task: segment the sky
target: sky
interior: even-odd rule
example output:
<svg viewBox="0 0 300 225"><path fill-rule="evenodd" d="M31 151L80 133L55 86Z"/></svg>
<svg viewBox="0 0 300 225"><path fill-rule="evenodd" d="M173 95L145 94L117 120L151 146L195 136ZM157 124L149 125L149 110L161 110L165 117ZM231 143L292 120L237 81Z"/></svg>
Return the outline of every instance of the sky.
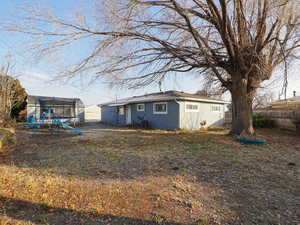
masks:
<svg viewBox="0 0 300 225"><path fill-rule="evenodd" d="M86 105L94 105L113 100L116 98L126 97L159 91L158 86L154 86L136 90L132 90L109 87L107 83L96 81L91 84L88 79L77 79L76 82L64 82L55 80L56 72L54 72L54 64L49 60L37 60L28 52L27 43L27 36L13 33L8 33L0 31L0 66L9 61L13 65L11 71L21 82L29 94L34 95L81 98ZM172 90L184 91L190 93L194 93L201 88L200 78L192 74L175 74L164 82L162 87L163 91ZM71 15L75 9L88 10L94 0L27 0L27 2L49 5L53 6L57 15ZM13 17L19 12L18 8L23 6L25 0L1 0L0 19L8 19ZM300 68L300 63L292 65L289 71L289 76L288 97L292 96L293 90L300 94L300 78L299 74ZM82 46L69 54L64 54L62 61L75 61L88 49ZM271 91L277 95L280 91L281 83L277 81L272 82ZM284 73L281 71L276 71L275 76ZM88 73L83 77L89 77Z"/></svg>

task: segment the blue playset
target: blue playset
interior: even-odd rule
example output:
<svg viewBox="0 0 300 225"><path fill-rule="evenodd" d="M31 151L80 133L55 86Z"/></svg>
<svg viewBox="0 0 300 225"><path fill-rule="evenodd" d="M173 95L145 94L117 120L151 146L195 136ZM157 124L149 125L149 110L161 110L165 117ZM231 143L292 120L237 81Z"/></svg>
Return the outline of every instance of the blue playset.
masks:
<svg viewBox="0 0 300 225"><path fill-rule="evenodd" d="M71 126L57 119L51 119L51 110L50 108L48 112L43 112L43 116L41 118L40 122L37 121L36 118L32 117L28 118L27 123L20 123L19 122L18 127L28 128L32 129L33 134L36 133L37 129L43 128L48 129L50 129L52 135L56 135L60 133L59 130L61 129L65 129L69 130L74 133L80 135L84 134L83 133L82 131Z"/></svg>

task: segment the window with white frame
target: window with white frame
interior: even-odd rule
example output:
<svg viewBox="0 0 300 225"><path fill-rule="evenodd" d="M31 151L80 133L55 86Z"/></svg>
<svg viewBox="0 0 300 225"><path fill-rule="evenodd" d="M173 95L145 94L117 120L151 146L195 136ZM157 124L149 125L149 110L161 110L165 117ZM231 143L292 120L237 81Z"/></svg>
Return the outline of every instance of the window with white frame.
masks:
<svg viewBox="0 0 300 225"><path fill-rule="evenodd" d="M214 112L220 112L221 110L221 106L217 105L212 105L211 107L211 111Z"/></svg>
<svg viewBox="0 0 300 225"><path fill-rule="evenodd" d="M167 103L166 102L162 102L160 103L154 103L153 106L153 113L156 114L167 114L167 109L168 111L167 107Z"/></svg>
<svg viewBox="0 0 300 225"><path fill-rule="evenodd" d="M119 115L124 115L124 106L120 106L119 109Z"/></svg>
<svg viewBox="0 0 300 225"><path fill-rule="evenodd" d="M196 103L187 103L185 106L185 111L188 112L198 112L199 110L199 105Z"/></svg>
<svg viewBox="0 0 300 225"><path fill-rule="evenodd" d="M145 104L137 104L137 111L145 111Z"/></svg>

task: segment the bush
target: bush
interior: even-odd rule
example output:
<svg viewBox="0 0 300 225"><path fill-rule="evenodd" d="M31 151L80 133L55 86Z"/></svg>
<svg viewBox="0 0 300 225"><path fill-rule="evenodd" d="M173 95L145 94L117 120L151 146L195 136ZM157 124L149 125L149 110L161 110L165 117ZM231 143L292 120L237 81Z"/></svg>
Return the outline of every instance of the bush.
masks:
<svg viewBox="0 0 300 225"><path fill-rule="evenodd" d="M298 133L300 133L300 109L299 112L294 112L293 120L292 120L295 126Z"/></svg>
<svg viewBox="0 0 300 225"><path fill-rule="evenodd" d="M269 117L265 115L258 113L254 113L253 116L253 126L256 128L270 128L274 127L274 120L273 120Z"/></svg>

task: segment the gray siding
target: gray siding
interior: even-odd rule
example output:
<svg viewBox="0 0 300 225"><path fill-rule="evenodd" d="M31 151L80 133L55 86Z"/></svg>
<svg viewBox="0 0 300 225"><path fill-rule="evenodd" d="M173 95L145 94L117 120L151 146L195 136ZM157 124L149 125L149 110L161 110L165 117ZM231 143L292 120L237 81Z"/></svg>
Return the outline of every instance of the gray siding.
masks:
<svg viewBox="0 0 300 225"><path fill-rule="evenodd" d="M118 107L102 106L101 109L101 122L107 123L115 125L125 125L125 112L124 115L119 115L118 111Z"/></svg>
<svg viewBox="0 0 300 225"><path fill-rule="evenodd" d="M154 103L144 103L145 105L145 111L143 112L137 111L137 104L132 104L131 108L132 114L132 122L135 123L140 123L142 119L146 120L150 123L150 127L153 129L163 129L170 130L179 129L179 104L173 101L166 102L167 104L167 114L154 114L153 109L153 107Z"/></svg>
<svg viewBox="0 0 300 225"><path fill-rule="evenodd" d="M131 110L131 124L140 124L142 120L146 120L149 122L151 129L164 129L168 130L183 129L187 129L196 130L202 127L217 126L221 126L224 124L225 104L211 103L200 102L182 101L178 102L172 101L167 102L167 114L154 114L153 107L155 103L143 103L145 106L145 111L137 111L137 104L130 104ZM118 115L118 107L103 106L101 108L102 120L100 121L116 125L126 125L126 115L127 111L124 109L124 115ZM189 112L186 109L186 104L197 104L199 110L196 112ZM212 111L211 106L221 106L221 111L217 112ZM200 124L205 120L205 126Z"/></svg>
<svg viewBox="0 0 300 225"><path fill-rule="evenodd" d="M124 125L126 125L126 119L125 114L126 116L125 108L124 110L124 114L122 115L118 115L118 117L117 124Z"/></svg>
<svg viewBox="0 0 300 225"><path fill-rule="evenodd" d="M181 101L180 104L180 128L185 129L195 130L199 129L203 127L217 126L221 126L224 124L225 110L225 104L212 103L198 102L185 101ZM198 112L189 112L186 108L186 104L194 104L198 105ZM220 112L215 112L211 110L212 105L213 106L218 106L222 107ZM205 121L205 126L200 124Z"/></svg>
<svg viewBox="0 0 300 225"><path fill-rule="evenodd" d="M141 112L142 111L137 111L137 104L130 104L131 108L131 124L140 124L142 120L146 120L149 122L151 129L163 129L170 130L179 129L179 104L170 100L167 104L167 114L154 114L153 107L154 103L145 103L145 111ZM117 125L126 125L126 115L127 111L124 109L124 115L118 115L118 107L101 106L101 114L102 116L101 121L107 123Z"/></svg>
<svg viewBox="0 0 300 225"><path fill-rule="evenodd" d="M117 107L102 106L101 109L101 114L102 116L101 121L105 123L113 124L117 124L117 119L118 121L117 114Z"/></svg>

